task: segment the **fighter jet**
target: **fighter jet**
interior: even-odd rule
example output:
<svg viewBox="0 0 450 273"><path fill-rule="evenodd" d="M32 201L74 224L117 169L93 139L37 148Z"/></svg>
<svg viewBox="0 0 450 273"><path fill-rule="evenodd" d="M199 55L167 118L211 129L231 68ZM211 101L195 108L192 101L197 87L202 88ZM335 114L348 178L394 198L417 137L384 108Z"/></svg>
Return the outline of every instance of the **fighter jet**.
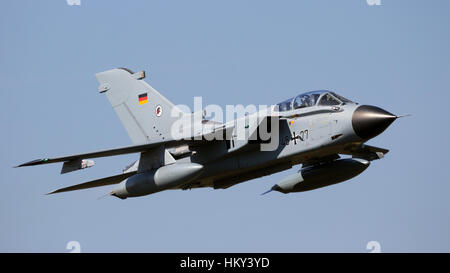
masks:
<svg viewBox="0 0 450 273"><path fill-rule="evenodd" d="M378 107L359 104L328 90L310 91L291 98L265 109L224 123L208 120L205 111L186 113L163 96L146 82L144 70L136 73L129 69L119 68L95 74L99 84L98 93L105 94L134 144L129 146L67 156L37 159L16 167L39 165L62 162L61 174L94 166L93 158L107 157L134 153L139 154L139 159L125 168L122 172L112 176L56 190L48 194L65 192L115 184L109 194L122 199L143 196L171 189L190 189L208 187L224 189L246 181L286 170L301 164L301 168L277 183L269 190L284 193L303 192L339 183L355 177L368 168L372 161L383 158L389 150L368 145L364 143L380 134L400 117Z"/></svg>

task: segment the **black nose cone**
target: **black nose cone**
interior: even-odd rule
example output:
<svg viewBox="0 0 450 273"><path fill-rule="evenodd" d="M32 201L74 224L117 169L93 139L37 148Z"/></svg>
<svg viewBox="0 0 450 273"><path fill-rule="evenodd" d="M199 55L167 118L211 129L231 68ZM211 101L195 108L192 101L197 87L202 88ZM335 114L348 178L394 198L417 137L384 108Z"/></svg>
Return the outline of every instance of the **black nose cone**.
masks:
<svg viewBox="0 0 450 273"><path fill-rule="evenodd" d="M365 139L369 139L374 137L382 133L397 117L397 116L382 109L378 107L366 105L362 105L357 108L353 114L352 121L352 125L355 132L360 138Z"/></svg>

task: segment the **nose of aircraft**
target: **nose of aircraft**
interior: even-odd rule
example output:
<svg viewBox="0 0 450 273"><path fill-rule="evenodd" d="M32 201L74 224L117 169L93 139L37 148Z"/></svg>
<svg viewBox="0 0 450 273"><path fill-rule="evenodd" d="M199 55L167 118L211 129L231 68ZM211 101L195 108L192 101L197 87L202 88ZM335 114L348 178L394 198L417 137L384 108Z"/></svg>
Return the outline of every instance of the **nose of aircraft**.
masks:
<svg viewBox="0 0 450 273"><path fill-rule="evenodd" d="M362 105L357 108L354 112L352 118L352 125L355 132L360 138L365 139L369 139L374 137L382 133L397 117L397 116L382 109L378 107L374 106L366 105Z"/></svg>

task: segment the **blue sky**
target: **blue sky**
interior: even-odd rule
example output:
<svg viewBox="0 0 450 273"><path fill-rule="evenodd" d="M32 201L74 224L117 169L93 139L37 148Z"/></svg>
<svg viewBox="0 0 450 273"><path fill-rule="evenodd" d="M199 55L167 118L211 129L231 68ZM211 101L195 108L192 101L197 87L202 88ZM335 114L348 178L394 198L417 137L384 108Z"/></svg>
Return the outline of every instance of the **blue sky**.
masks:
<svg viewBox="0 0 450 273"><path fill-rule="evenodd" d="M67 252L66 243L74 240L80 242L82 252L368 252L365 245L370 241L379 241L382 252L448 252L450 248L450 171L448 157L449 148L450 84L450 1L382 0L382 6L368 6L365 0L340 1L332 0L284 1L210 1L206 0L174 1L81 1L81 6L68 6L65 1L30 1L4 1L0 10L0 65L1 133L0 178L2 193L0 200L0 252ZM379 106L393 113L414 115L397 121L384 133L368 143L391 150L384 159L375 162L360 176L341 184L309 192L284 195L275 192L261 197L261 193L298 168L247 182L225 190L200 189L189 191L169 191L124 201L114 198L96 199L108 191L108 187L51 196L43 195L54 189L118 173L139 155L128 155L96 160L97 166L87 170L60 175L61 164L14 169L14 165L40 157L63 155L127 145L131 142L106 98L97 92L95 73L117 67L128 67L134 70L147 70L149 83L173 102L193 106L193 96L203 96L203 104L273 104L307 90L330 89L359 103Z"/></svg>

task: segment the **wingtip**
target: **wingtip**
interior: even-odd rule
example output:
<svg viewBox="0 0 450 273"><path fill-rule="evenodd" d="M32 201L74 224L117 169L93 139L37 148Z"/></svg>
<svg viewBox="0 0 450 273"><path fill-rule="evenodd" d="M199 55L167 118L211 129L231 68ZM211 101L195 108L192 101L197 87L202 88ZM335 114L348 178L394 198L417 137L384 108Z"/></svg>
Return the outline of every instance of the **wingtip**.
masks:
<svg viewBox="0 0 450 273"><path fill-rule="evenodd" d="M14 167L15 168L21 167L32 166L42 164L48 163L49 159L47 158L43 158L45 159L38 159L30 161L29 162L23 163Z"/></svg>
<svg viewBox="0 0 450 273"><path fill-rule="evenodd" d="M25 163L18 164L20 165L13 166L13 168L18 168L28 166L30 166L39 160L32 160L34 161L30 161Z"/></svg>

